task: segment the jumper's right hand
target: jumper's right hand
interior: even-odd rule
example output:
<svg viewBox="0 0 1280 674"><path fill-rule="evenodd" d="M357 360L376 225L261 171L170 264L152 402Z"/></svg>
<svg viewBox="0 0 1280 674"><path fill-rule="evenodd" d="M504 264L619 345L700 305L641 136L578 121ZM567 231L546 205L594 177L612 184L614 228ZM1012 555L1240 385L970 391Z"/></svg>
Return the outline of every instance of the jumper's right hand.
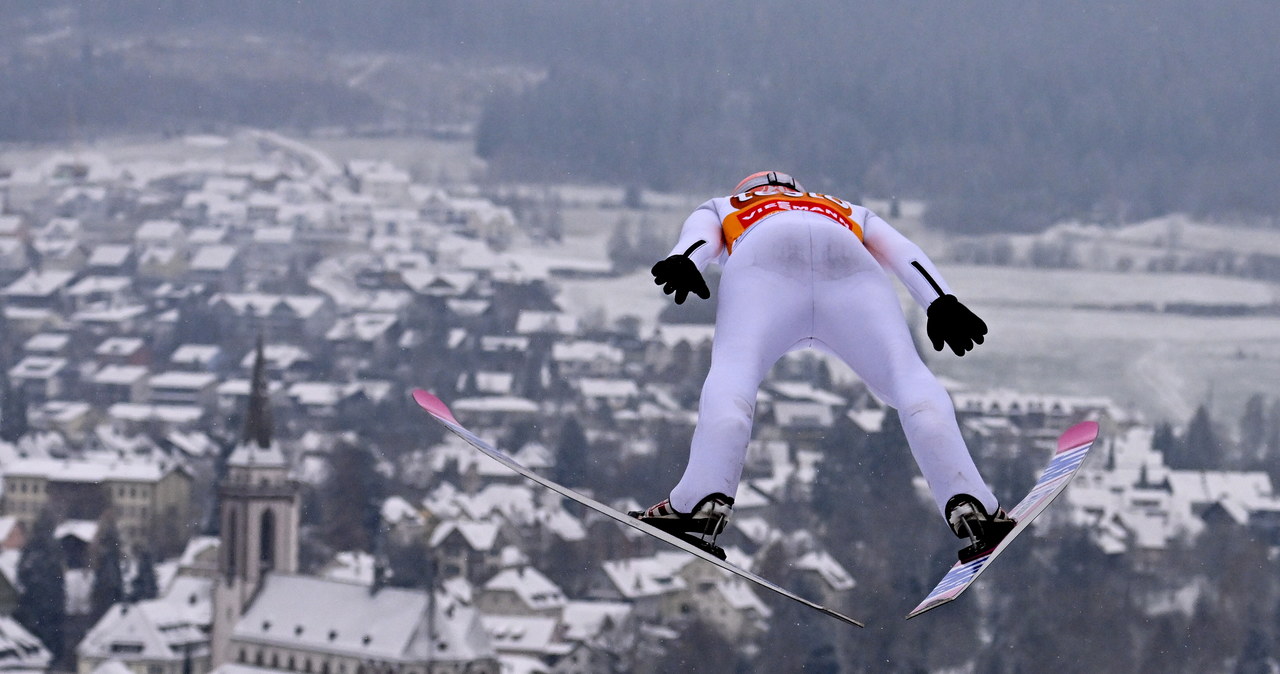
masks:
<svg viewBox="0 0 1280 674"><path fill-rule="evenodd" d="M710 297L710 292L702 275L693 261L686 255L676 254L656 263L651 270L656 285L663 286L664 293L670 295L674 293L674 302L682 305L690 292L705 300Z"/></svg>

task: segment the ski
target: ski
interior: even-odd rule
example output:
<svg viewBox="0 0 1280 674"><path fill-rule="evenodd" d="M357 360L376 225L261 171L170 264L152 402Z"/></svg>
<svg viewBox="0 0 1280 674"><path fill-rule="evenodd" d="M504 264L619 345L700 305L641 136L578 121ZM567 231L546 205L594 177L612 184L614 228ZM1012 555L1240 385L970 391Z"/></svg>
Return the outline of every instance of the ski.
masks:
<svg viewBox="0 0 1280 674"><path fill-rule="evenodd" d="M1076 424L1063 433L1058 440L1057 449L1043 473L1029 492L1008 514L1017 524L997 547L988 553L968 561L955 563L923 601L905 617L910 619L954 600L960 596L1040 513L1066 488L1086 458L1098 435L1099 428L1097 423L1089 421Z"/></svg>
<svg viewBox="0 0 1280 674"><path fill-rule="evenodd" d="M524 477L538 484L618 522L684 551L778 595L790 599L843 622L860 627L865 627L862 622L800 596L774 583L751 572L740 568L681 538L655 528L596 500L535 473L462 426L453 415L447 405L436 396L422 389L416 389L412 395L416 403L433 418L474 448Z"/></svg>

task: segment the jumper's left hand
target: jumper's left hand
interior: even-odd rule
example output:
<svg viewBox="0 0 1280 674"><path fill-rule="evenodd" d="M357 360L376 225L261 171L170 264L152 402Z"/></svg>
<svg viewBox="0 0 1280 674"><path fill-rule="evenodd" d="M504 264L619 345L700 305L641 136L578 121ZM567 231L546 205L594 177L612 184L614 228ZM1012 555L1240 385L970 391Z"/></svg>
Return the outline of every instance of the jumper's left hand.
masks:
<svg viewBox="0 0 1280 674"><path fill-rule="evenodd" d="M964 305L953 295L947 294L934 301L927 309L927 332L935 350L941 351L944 343L951 348L956 355L961 356L983 342L987 329L985 322Z"/></svg>

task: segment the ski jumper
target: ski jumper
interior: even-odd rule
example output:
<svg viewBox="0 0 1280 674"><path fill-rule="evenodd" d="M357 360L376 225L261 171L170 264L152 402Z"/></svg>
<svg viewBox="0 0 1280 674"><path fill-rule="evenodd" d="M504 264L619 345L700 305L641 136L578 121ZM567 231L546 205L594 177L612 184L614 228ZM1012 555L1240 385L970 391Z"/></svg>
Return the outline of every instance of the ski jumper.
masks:
<svg viewBox="0 0 1280 674"><path fill-rule="evenodd" d="M737 492L750 436L758 387L776 361L793 349L814 348L834 355L847 364L883 402L897 409L914 458L927 481L940 513L951 496L965 492L977 498L992 513L998 506L996 497L983 481L963 441L949 395L919 357L886 269L893 271L923 308L950 289L921 249L868 209L833 197L770 185L729 197L716 197L699 206L686 220L672 254L682 253L699 240L708 242L689 255L700 271L714 260L723 265L710 370L702 389L698 418L686 471L669 498L678 511L689 512L703 497L718 492L731 496Z"/></svg>

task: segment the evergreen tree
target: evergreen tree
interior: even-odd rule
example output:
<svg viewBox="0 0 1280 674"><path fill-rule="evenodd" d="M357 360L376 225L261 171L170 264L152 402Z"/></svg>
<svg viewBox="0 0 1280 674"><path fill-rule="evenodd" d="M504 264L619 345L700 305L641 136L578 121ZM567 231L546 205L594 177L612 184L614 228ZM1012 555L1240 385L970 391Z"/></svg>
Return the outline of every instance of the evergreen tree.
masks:
<svg viewBox="0 0 1280 674"><path fill-rule="evenodd" d="M17 577L21 589L14 617L35 636L57 657L63 650L64 624L66 620L66 594L64 560L62 550L54 536L56 521L52 512L46 509L37 518L19 559Z"/></svg>
<svg viewBox="0 0 1280 674"><path fill-rule="evenodd" d="M120 539L118 530L113 520L108 516L100 520L97 548L93 563L93 578L90 599L90 614L94 622L101 618L112 606L124 599L124 584L121 568Z"/></svg>
<svg viewBox="0 0 1280 674"><path fill-rule="evenodd" d="M625 274L635 270L635 249L632 243L632 237L631 233L632 225L630 220L624 217L618 221L607 243L606 250L615 272Z"/></svg>
<svg viewBox="0 0 1280 674"><path fill-rule="evenodd" d="M821 445L823 459L817 470L812 490L812 506L820 522L839 537L856 532L856 526L866 523L842 514L849 510L850 503L863 501L868 495L867 476L863 474L862 465L867 458L868 435L846 416L841 416L824 436Z"/></svg>
<svg viewBox="0 0 1280 674"><path fill-rule="evenodd" d="M1267 456L1274 457L1280 456L1280 398L1273 400L1267 415L1266 424L1266 434L1265 438L1266 450Z"/></svg>
<svg viewBox="0 0 1280 674"><path fill-rule="evenodd" d="M588 474L590 445L580 424L574 417L568 417L562 426L556 450L556 463L554 469L555 480L566 485L581 484Z"/></svg>
<svg viewBox="0 0 1280 674"><path fill-rule="evenodd" d="M25 391L21 386L16 387L12 386L6 373L0 371L0 439L9 442L15 442L28 432L28 408Z"/></svg>
<svg viewBox="0 0 1280 674"><path fill-rule="evenodd" d="M342 442L335 447L329 458L329 475L322 493L323 535L325 542L337 551L372 551L377 532L377 524L380 520L380 507L384 491L383 480L376 470L376 461L371 452L348 442Z"/></svg>
<svg viewBox="0 0 1280 674"><path fill-rule="evenodd" d="M1275 662L1270 654L1269 637L1259 628L1253 627L1248 629L1239 658L1234 669L1234 674L1272 674L1275 670L1273 666Z"/></svg>
<svg viewBox="0 0 1280 674"><path fill-rule="evenodd" d="M1185 435L1178 444L1176 451L1166 457L1169 467L1177 469L1210 469L1223 467L1224 462L1223 448L1213 426L1213 421L1205 404L1198 407L1189 424Z"/></svg>
<svg viewBox="0 0 1280 674"><path fill-rule="evenodd" d="M1153 449L1167 454L1172 451L1176 450L1177 439L1172 424L1166 421L1162 421L1155 426L1152 443Z"/></svg>
<svg viewBox="0 0 1280 674"><path fill-rule="evenodd" d="M157 598L159 592L153 556L149 549L144 548L137 551L137 569L132 580L128 600L134 602Z"/></svg>
<svg viewBox="0 0 1280 674"><path fill-rule="evenodd" d="M1240 436L1240 449L1244 463L1244 468L1258 468L1265 456L1267 423L1266 414L1266 400L1262 394L1254 394L1247 401L1240 422L1239 430Z"/></svg>
<svg viewBox="0 0 1280 674"><path fill-rule="evenodd" d="M637 266L645 268L666 257L670 251L672 243L664 234L652 218L646 216L640 220L635 239L633 254Z"/></svg>

